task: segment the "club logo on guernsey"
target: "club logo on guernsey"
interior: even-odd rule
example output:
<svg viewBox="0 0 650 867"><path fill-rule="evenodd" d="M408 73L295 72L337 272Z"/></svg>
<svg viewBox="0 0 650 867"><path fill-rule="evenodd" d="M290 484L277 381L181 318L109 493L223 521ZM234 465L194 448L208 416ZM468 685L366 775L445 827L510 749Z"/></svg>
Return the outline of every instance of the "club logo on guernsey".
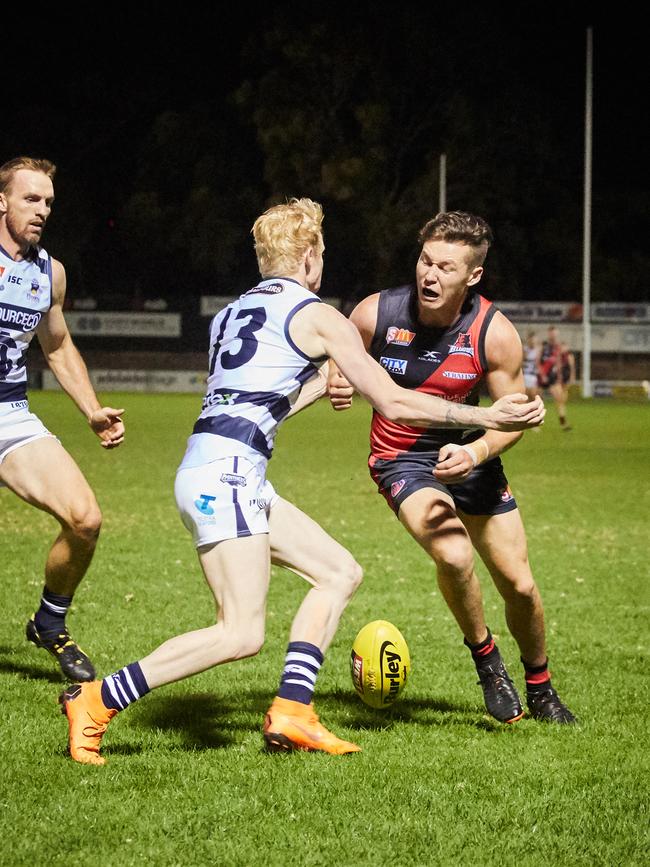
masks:
<svg viewBox="0 0 650 867"><path fill-rule="evenodd" d="M198 499L194 501L194 504L201 513L205 515L213 515L215 510L211 507L210 503L216 500L215 496L200 494Z"/></svg>
<svg viewBox="0 0 650 867"><path fill-rule="evenodd" d="M402 346L409 346L417 334L404 328L399 328L395 326L391 326L387 329L386 338L386 342L390 344L391 343Z"/></svg>
<svg viewBox="0 0 650 867"><path fill-rule="evenodd" d="M471 343L471 334L461 332L453 345L449 345L449 354L462 354L470 357L474 357L474 348Z"/></svg>
<svg viewBox="0 0 650 867"><path fill-rule="evenodd" d="M26 294L27 299L31 301L37 300L42 287L40 285L38 280L33 279L29 290Z"/></svg>
<svg viewBox="0 0 650 867"><path fill-rule="evenodd" d="M407 367L407 360L393 358L382 356L380 358L380 362L389 372L404 375Z"/></svg>
<svg viewBox="0 0 650 867"><path fill-rule="evenodd" d="M234 487L243 487L247 484L245 476L239 475L238 474L222 473L220 477L220 480L225 483L229 484Z"/></svg>

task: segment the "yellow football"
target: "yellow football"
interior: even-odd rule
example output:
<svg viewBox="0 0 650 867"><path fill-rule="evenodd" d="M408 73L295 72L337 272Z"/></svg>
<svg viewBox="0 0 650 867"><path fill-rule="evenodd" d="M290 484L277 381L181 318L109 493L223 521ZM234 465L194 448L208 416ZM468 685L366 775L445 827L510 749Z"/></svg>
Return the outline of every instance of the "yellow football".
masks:
<svg viewBox="0 0 650 867"><path fill-rule="evenodd" d="M351 656L351 674L354 687L364 703L371 707L380 709L392 706L404 688L410 673L411 664L408 646L401 632L390 621L378 620L369 623L361 629L354 641Z"/></svg>

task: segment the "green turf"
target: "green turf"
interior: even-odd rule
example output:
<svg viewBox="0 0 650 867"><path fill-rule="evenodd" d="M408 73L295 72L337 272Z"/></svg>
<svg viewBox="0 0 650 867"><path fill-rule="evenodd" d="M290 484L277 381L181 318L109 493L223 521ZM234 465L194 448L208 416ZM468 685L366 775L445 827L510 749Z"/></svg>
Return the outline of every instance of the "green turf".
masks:
<svg viewBox="0 0 650 867"><path fill-rule="evenodd" d="M363 753L347 757L307 754L270 756L261 751L260 724L279 680L289 623L304 590L296 576L275 570L270 594L267 642L259 657L226 666L151 694L112 723L103 748L109 763L103 768L78 766L65 756L66 724L55 703L62 684L48 656L24 642L23 627L39 596L44 557L56 530L54 521L1 490L0 531L3 549L0 639L2 864L309 865L648 865L648 442L650 411L647 404L575 403L569 408L574 431L561 433L552 409L541 433L529 433L504 461L527 526L532 564L545 602L554 682L582 723L563 730L526 719L508 728L486 718L469 657L437 589L431 563L398 524L374 489L366 470L368 408L360 403L347 414L333 414L323 402L290 422L281 431L269 475L279 491L313 516L354 553L365 569L365 581L346 611L318 682L317 707L326 726L363 746ZM211 623L214 606L199 574L191 542L176 513L172 490L174 473L200 402L196 396L110 396L127 407L128 442L114 453L102 452L65 396L36 393L31 404L74 454L96 491L106 519L95 560L76 597L70 625L103 674L142 656L171 634ZM353 693L347 666L351 642L361 625L378 618L391 620L402 629L410 647L414 668L407 691L392 712L372 712ZM497 594L481 570L488 620L520 688L523 677Z"/></svg>

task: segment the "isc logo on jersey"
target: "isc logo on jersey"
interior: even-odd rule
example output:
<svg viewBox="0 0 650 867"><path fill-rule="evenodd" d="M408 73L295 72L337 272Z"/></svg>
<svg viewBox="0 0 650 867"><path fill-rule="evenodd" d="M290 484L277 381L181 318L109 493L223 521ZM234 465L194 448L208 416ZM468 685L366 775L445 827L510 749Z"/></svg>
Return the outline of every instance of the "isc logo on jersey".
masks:
<svg viewBox="0 0 650 867"><path fill-rule="evenodd" d="M380 362L389 372L404 375L407 367L407 360L393 358L382 356L380 358Z"/></svg>
<svg viewBox="0 0 650 867"><path fill-rule="evenodd" d="M408 646L400 631L390 621L376 620L363 627L354 640L350 660L352 681L355 689L364 703L376 709L388 708L394 703L404 688L410 673L410 656Z"/></svg>

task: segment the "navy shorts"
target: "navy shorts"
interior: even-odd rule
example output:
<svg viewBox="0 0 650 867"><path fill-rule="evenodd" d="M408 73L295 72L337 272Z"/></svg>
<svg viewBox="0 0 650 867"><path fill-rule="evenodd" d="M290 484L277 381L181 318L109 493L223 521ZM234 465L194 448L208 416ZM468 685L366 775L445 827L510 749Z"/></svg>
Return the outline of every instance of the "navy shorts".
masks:
<svg viewBox="0 0 650 867"><path fill-rule="evenodd" d="M464 481L451 485L446 485L436 480L433 474L439 452L421 453L408 453L391 460L375 459L369 470L380 492L396 514L406 498L421 488L433 488L446 494L453 499L456 508L470 515L497 515L517 509L516 500L510 491L500 458L495 458L479 465Z"/></svg>

